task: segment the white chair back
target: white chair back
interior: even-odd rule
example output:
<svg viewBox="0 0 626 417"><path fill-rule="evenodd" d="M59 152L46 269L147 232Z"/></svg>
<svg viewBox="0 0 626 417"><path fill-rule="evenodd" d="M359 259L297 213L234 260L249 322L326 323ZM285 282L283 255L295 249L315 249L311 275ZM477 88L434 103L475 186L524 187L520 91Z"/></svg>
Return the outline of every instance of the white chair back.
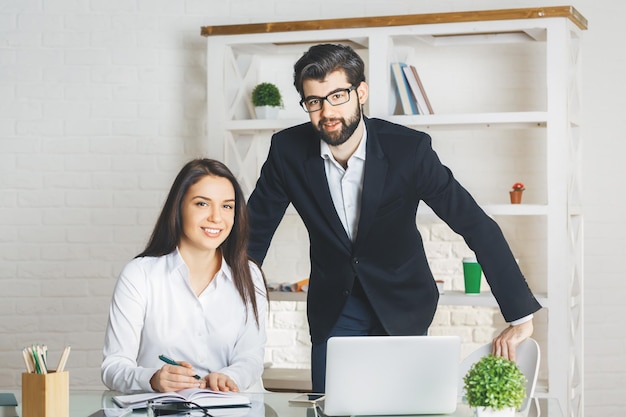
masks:
<svg viewBox="0 0 626 417"><path fill-rule="evenodd" d="M528 412L525 417L540 417L541 415L541 411L538 403L538 399L535 397L533 398L529 398L528 405Z"/></svg>

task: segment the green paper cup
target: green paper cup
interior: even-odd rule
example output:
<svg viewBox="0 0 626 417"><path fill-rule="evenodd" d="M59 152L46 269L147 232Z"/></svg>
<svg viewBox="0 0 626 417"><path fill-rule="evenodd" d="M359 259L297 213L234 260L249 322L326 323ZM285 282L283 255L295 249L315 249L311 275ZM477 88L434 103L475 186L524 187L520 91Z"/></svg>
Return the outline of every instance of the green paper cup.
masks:
<svg viewBox="0 0 626 417"><path fill-rule="evenodd" d="M463 270L464 276L465 294L479 294L482 274L482 269L476 258L472 257L463 258Z"/></svg>

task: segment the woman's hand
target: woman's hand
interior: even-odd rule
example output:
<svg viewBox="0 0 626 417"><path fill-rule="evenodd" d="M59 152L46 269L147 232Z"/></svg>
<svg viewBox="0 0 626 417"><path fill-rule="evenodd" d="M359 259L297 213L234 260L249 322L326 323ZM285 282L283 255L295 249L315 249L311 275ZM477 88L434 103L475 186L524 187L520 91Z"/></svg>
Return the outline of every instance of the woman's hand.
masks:
<svg viewBox="0 0 626 417"><path fill-rule="evenodd" d="M196 373L190 363L182 361L179 366L170 365L166 364L153 375L150 380L150 384L153 389L158 392L167 392L176 391L188 388L206 388L206 381L203 379L197 379L193 377Z"/></svg>
<svg viewBox="0 0 626 417"><path fill-rule="evenodd" d="M204 378L206 382L206 387L214 391L222 391L226 392L230 391L235 392L239 392L239 389L236 383L228 376L224 374L216 372L212 372Z"/></svg>

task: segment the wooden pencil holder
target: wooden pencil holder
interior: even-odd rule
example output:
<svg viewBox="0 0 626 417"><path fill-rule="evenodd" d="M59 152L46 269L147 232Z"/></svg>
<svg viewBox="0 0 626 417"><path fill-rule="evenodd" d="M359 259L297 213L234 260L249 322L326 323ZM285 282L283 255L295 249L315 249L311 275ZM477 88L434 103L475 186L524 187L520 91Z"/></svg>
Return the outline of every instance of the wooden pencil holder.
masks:
<svg viewBox="0 0 626 417"><path fill-rule="evenodd" d="M47 374L27 373L22 373L22 417L69 417L69 375L68 371L58 372L53 371Z"/></svg>

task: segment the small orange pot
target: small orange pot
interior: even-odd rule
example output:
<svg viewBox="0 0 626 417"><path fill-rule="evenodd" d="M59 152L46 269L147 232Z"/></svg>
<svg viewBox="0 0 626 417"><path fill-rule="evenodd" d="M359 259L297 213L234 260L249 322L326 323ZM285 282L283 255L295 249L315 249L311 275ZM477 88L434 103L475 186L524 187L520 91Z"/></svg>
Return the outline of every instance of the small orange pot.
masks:
<svg viewBox="0 0 626 417"><path fill-rule="evenodd" d="M511 204L519 204L521 203L523 191L510 191L510 200Z"/></svg>

